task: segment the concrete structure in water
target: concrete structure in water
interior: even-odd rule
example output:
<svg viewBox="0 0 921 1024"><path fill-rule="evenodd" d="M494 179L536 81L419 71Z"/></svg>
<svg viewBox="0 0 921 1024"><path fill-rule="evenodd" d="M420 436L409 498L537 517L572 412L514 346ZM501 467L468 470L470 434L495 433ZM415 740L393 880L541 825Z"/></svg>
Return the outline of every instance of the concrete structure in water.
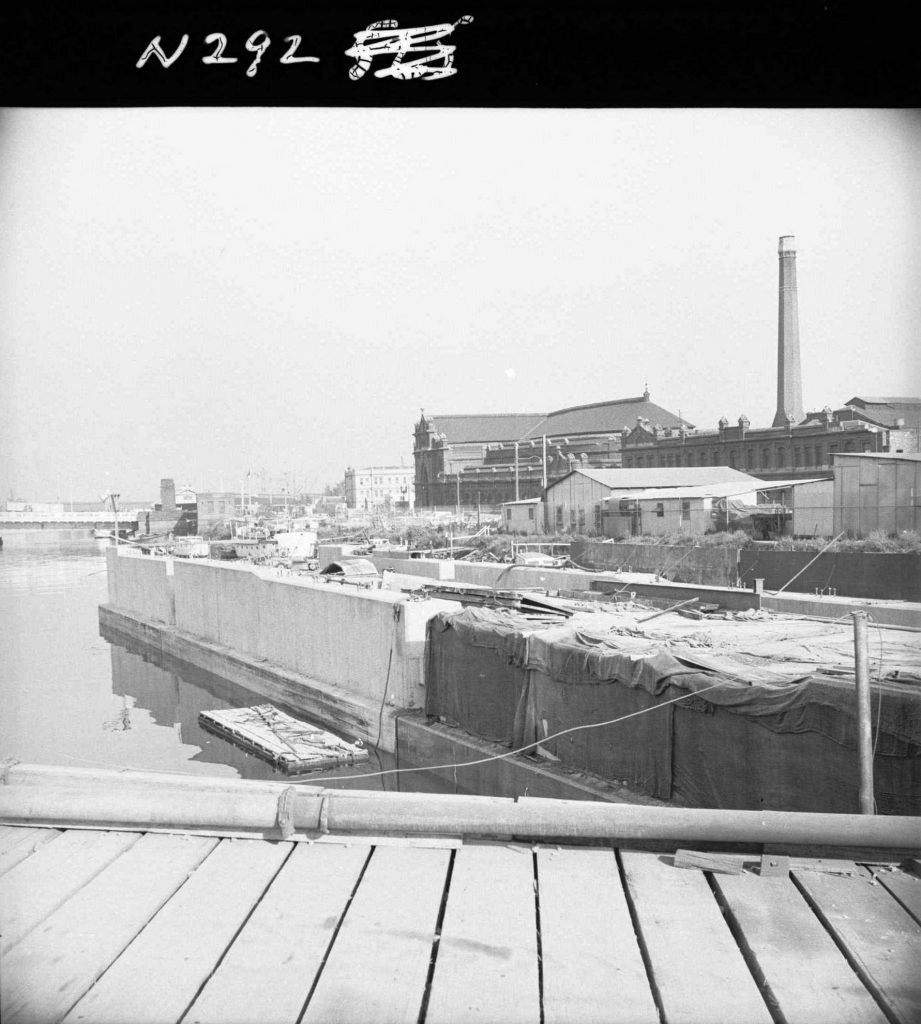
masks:
<svg viewBox="0 0 921 1024"><path fill-rule="evenodd" d="M789 423L799 423L804 418L800 358L795 237L789 235L780 237L778 247L779 267L778 363L777 368L777 406L772 427L782 427Z"/></svg>

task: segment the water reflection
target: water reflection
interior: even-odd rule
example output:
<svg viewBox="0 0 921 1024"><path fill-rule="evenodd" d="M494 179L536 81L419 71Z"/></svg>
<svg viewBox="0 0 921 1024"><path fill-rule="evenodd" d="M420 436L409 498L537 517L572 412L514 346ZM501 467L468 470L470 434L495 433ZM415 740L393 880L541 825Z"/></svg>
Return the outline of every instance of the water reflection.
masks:
<svg viewBox="0 0 921 1024"><path fill-rule="evenodd" d="M0 556L0 756L30 763L222 775L281 781L294 777L275 772L272 766L202 729L197 722L199 711L264 703L265 697L176 660L117 632L101 633L97 607L108 600L104 541L96 541L85 531L7 531ZM359 779L350 776L396 767L392 757L372 751L368 764L321 773L328 786L445 791L445 787L427 773ZM280 708L303 719L301 711L278 704ZM310 783L310 774L298 777Z"/></svg>
<svg viewBox="0 0 921 1024"><path fill-rule="evenodd" d="M198 716L201 711L249 706L265 702L266 698L238 685L176 659L158 649L143 644L107 626L100 626L101 635L110 643L113 693L124 698L126 728L131 728L131 714L138 709L146 711L157 726L175 730L179 742L199 749L189 760L232 766L242 777L280 781L298 778L309 783L311 774L290 775L276 771L270 764L207 731L200 725ZM336 780L322 783L329 786L394 790L406 787L396 775L350 781L348 777L396 767L393 757L372 749L369 763L320 773L325 780L332 774ZM308 720L301 710L273 701L276 707L303 720ZM323 722L312 723L323 727Z"/></svg>

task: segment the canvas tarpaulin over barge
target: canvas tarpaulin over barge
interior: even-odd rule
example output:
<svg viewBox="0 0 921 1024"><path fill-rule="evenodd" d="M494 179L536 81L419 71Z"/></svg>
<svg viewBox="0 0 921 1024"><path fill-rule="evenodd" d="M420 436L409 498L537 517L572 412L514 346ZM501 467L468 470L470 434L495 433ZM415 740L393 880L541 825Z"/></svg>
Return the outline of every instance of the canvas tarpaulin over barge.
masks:
<svg viewBox="0 0 921 1024"><path fill-rule="evenodd" d="M778 669L768 654L740 659L699 651L690 640L663 643L632 620L603 615L578 615L563 625L539 626L512 612L480 608L438 613L429 623L426 713L514 749L537 741L565 766L624 783L649 796L691 806L853 812L857 804L858 778L854 678L829 675L795 665ZM906 682L884 680L873 685L876 797L879 813L918 814L921 790L921 686L903 671ZM604 722L635 715L613 725L573 731L552 741L544 738L575 726ZM662 701L685 698L659 708Z"/></svg>

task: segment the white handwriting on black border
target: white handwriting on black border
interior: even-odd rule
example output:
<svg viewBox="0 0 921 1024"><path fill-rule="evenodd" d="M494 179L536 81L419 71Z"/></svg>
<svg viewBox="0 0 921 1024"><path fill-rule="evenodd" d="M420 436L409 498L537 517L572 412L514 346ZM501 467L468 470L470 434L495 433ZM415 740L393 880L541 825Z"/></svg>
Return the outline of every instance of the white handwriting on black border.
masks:
<svg viewBox="0 0 921 1024"><path fill-rule="evenodd" d="M148 45L136 63L136 68L141 68L154 56L164 68L169 68L182 55L189 41L189 34L183 34L178 46L170 56L165 53L161 44L161 36L156 36ZM204 41L206 46L213 46L213 51L200 58L204 64L233 64L239 62L237 57L224 55L228 42L227 36L219 32L208 34ZM261 59L271 44L271 39L264 30L257 30L244 43L246 49L256 55L244 73L249 77L255 77ZM300 35L295 34L285 37L284 41L290 45L278 61L282 64L319 63L319 58L314 56L300 56L296 53L303 39Z"/></svg>
<svg viewBox="0 0 921 1024"><path fill-rule="evenodd" d="M348 75L355 82L364 76L375 58L392 57L391 64L374 72L375 78L389 76L397 80L435 80L452 76L458 72L453 66L455 46L438 42L444 37L452 34L458 25L472 23L473 17L466 15L454 22L409 29L399 29L396 20L385 20L372 23L365 31L354 33L354 45L345 51L345 55L353 58L355 62ZM190 38L187 33L182 36L176 49L169 55L164 51L160 35L154 36L136 63L136 68L141 69L154 57L164 69L170 68L186 50ZM225 55L229 41L225 33L215 32L205 36L204 45L214 49L201 58L202 63L209 65L237 64L239 57ZM251 34L243 46L255 55L244 73L251 78L256 75L261 61L272 42L267 32L261 29ZM278 61L284 65L320 62L319 57L297 55L303 37L294 33L283 40L289 45Z"/></svg>

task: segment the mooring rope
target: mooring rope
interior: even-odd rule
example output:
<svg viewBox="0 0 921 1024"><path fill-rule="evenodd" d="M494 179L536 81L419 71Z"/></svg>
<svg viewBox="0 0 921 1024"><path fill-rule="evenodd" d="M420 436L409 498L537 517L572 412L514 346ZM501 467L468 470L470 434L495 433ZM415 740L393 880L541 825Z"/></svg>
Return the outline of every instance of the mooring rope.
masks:
<svg viewBox="0 0 921 1024"><path fill-rule="evenodd" d="M518 748L498 754L470 761L405 768L396 768L370 773L318 777L314 776L299 780L291 780L292 785L312 785L318 782L336 781L379 777L387 775L406 774L414 772L456 769L478 765L515 756L534 747L543 745L559 737L570 733L613 725L629 719L728 684L723 681L640 710L611 720L574 726L549 735Z"/></svg>

